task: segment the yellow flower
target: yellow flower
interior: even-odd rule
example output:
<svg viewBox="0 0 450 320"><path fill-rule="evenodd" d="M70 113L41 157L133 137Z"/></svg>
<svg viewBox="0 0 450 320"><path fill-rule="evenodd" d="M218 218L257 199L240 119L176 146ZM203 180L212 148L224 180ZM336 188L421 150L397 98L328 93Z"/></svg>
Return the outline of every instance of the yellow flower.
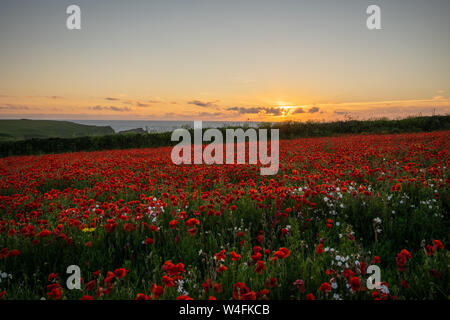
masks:
<svg viewBox="0 0 450 320"><path fill-rule="evenodd" d="M92 232L96 230L96 228L85 228L80 231L84 232Z"/></svg>

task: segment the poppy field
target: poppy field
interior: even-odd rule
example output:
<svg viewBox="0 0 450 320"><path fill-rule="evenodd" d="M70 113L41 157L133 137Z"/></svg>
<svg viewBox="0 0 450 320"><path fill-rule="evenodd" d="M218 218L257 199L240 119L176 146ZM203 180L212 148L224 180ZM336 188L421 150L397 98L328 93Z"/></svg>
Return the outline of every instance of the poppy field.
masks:
<svg viewBox="0 0 450 320"><path fill-rule="evenodd" d="M275 176L261 176L258 165L174 165L170 159L171 147L70 153L0 158L0 299L95 299L236 299L335 300L448 299L450 295L449 212L450 182L449 131L423 133L306 138L280 141L280 168ZM81 270L81 289L69 289L65 281L70 275L66 271L73 264ZM367 288L368 268L372 265L379 266L381 283L375 288Z"/></svg>

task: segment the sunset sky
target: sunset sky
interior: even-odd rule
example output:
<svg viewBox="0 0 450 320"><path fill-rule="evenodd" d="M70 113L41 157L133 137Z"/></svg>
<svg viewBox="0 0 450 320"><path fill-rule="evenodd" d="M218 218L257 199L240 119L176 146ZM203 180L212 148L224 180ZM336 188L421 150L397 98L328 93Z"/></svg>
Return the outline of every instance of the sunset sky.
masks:
<svg viewBox="0 0 450 320"><path fill-rule="evenodd" d="M63 119L194 120L250 120L254 121L313 120L334 120L349 117L360 119L385 116L394 118L420 114L450 114L450 0L340 0L292 1L276 0L157 0L152 1L62 0L0 0L0 118ZM81 9L81 30L67 30L66 25L66 6L77 3ZM371 3L381 6L381 30L369 30L366 26L366 9Z"/></svg>

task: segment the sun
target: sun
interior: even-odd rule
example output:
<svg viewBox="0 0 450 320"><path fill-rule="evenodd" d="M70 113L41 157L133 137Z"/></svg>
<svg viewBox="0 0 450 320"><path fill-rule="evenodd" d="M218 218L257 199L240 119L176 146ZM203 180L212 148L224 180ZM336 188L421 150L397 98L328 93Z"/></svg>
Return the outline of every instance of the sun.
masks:
<svg viewBox="0 0 450 320"><path fill-rule="evenodd" d="M281 116L284 117L288 116L295 107L293 106L279 106L279 108L281 112Z"/></svg>

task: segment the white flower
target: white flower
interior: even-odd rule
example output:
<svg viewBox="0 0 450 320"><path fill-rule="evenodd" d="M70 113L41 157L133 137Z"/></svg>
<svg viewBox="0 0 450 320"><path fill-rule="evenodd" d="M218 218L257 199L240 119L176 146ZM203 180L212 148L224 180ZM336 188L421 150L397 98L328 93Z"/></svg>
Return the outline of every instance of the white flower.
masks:
<svg viewBox="0 0 450 320"><path fill-rule="evenodd" d="M382 293L387 294L389 294L389 289L384 284L380 286L382 287L380 288Z"/></svg>

